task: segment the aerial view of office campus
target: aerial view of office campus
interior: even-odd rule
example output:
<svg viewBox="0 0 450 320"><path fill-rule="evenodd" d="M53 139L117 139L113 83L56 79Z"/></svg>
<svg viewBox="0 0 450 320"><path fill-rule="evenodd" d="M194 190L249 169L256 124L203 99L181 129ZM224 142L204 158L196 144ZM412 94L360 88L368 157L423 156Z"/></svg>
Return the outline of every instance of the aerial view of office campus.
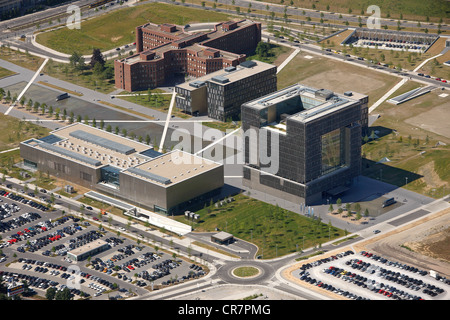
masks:
<svg viewBox="0 0 450 320"><path fill-rule="evenodd" d="M239 314L268 316L273 301L354 300L450 300L450 3L445 0L70 0L0 0L0 300L169 300L181 303L172 313L203 317ZM227 301L221 308L200 307L202 301Z"/></svg>

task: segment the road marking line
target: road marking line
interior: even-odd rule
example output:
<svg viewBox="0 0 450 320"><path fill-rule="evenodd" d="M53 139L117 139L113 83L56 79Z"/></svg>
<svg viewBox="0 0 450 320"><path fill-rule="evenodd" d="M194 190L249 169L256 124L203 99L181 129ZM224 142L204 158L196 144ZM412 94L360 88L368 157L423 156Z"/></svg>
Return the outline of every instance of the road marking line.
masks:
<svg viewBox="0 0 450 320"><path fill-rule="evenodd" d="M5 115L8 115L13 108L15 107L17 102L20 101L20 100L24 94L28 89L34 81L48 61L49 59L50 58L46 58L40 67L36 72L30 81L22 91L17 98L10 107L5 113Z"/></svg>
<svg viewBox="0 0 450 320"><path fill-rule="evenodd" d="M165 139L167 131L171 117L172 110L175 103L176 92L174 89L172 96L170 104L168 113L167 115L166 122L161 140L159 150L159 152L162 152Z"/></svg>
<svg viewBox="0 0 450 320"><path fill-rule="evenodd" d="M240 127L227 134L221 138L214 142L210 144L204 148L199 151L195 153L195 155L199 155L205 151L207 149L224 140L238 131L242 129Z"/></svg>

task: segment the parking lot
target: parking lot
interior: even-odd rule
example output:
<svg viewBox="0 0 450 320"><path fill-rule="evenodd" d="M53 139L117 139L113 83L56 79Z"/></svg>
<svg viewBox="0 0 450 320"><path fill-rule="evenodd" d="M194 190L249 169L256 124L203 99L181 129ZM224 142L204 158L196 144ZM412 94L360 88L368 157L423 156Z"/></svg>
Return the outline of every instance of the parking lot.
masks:
<svg viewBox="0 0 450 320"><path fill-rule="evenodd" d="M118 299L146 293L151 290L201 277L207 273L200 265L187 262L173 255L136 242L130 239L116 234L84 220L71 215L62 216L61 213L51 212L34 205L24 198L1 191L0 196L0 248L3 252L0 262L0 275L5 280L12 278L19 282L27 281L29 287L41 296L45 296L45 291L51 287L61 291L68 286L74 299L84 298L101 299L113 298ZM108 249L76 264L68 258L67 252L90 244L99 239L108 242Z"/></svg>
<svg viewBox="0 0 450 320"><path fill-rule="evenodd" d="M362 300L449 300L450 280L443 277L438 277L431 276L429 270L422 270L414 266L387 259L374 253L363 251L356 253L350 250L345 252L312 262L303 264L293 275L306 284L315 286L326 292L339 295L347 299Z"/></svg>

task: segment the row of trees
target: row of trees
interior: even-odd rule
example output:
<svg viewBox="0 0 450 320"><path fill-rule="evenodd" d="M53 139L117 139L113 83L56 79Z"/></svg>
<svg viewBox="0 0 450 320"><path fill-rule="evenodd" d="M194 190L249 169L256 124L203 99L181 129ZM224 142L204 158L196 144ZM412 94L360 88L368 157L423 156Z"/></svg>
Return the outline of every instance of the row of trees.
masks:
<svg viewBox="0 0 450 320"><path fill-rule="evenodd" d="M344 208L343 206L342 208L342 201L339 197L336 202L337 207L337 212L340 214L344 212L344 210L346 211L348 216L351 216L353 213L353 209L356 214L355 215L355 219L359 220L360 219L362 218L362 208L360 204L356 203L352 205L351 203L346 203ZM328 211L331 213L335 211L333 204L330 204L329 207ZM369 210L366 208L364 211L364 217L368 217L369 215Z"/></svg>

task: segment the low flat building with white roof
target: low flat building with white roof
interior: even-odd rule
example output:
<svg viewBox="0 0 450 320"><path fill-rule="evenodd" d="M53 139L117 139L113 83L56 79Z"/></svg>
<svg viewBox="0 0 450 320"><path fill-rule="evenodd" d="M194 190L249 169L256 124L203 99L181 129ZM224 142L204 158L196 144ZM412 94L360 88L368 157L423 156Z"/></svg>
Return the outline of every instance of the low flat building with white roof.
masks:
<svg viewBox="0 0 450 320"><path fill-rule="evenodd" d="M93 256L104 251L109 249L110 245L106 242L104 240L98 239L92 242L91 242L79 247L72 250L67 253L67 257L73 261L81 261Z"/></svg>

